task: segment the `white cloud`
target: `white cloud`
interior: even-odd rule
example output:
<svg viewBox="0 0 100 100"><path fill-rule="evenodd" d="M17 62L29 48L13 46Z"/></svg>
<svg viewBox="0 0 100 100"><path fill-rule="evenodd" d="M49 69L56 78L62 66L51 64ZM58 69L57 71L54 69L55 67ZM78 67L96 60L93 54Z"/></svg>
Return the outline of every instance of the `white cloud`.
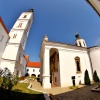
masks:
<svg viewBox="0 0 100 100"><path fill-rule="evenodd" d="M100 45L100 38L98 38L95 43L95 45Z"/></svg>

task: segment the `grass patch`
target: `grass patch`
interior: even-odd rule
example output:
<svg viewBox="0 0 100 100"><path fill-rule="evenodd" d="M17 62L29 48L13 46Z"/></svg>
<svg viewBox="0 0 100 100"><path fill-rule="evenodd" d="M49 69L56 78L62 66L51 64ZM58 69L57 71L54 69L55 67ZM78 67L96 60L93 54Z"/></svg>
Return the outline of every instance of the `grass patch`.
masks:
<svg viewBox="0 0 100 100"><path fill-rule="evenodd" d="M70 86L69 89L78 89L78 86Z"/></svg>
<svg viewBox="0 0 100 100"><path fill-rule="evenodd" d="M14 86L12 90L14 91L19 90L23 93L36 94L43 94L41 92L37 92L29 89L27 88L29 85L29 83L20 83L20 82L15 86Z"/></svg>
<svg viewBox="0 0 100 100"><path fill-rule="evenodd" d="M0 100L10 99L11 100L45 100L43 93L34 91L27 88L29 85L29 83L20 83L20 82L15 86L14 86L12 90L9 92L9 90L1 88L0 89Z"/></svg>

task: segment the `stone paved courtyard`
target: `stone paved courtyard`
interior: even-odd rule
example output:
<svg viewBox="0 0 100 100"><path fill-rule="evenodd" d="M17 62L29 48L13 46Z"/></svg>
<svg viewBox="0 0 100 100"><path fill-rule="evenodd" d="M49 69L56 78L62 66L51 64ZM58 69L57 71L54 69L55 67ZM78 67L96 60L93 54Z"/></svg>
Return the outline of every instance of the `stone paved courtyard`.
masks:
<svg viewBox="0 0 100 100"><path fill-rule="evenodd" d="M97 86L97 84L93 84L89 86L85 86L81 88L71 91L59 94L55 95L55 98L58 100L100 100L100 92L91 91L91 89Z"/></svg>
<svg viewBox="0 0 100 100"><path fill-rule="evenodd" d="M88 86L81 85L83 86L80 85L78 89L74 90L68 88L70 87L60 88L62 87L53 87L50 89L44 89L42 88L40 83L36 81L35 81L33 82L32 83L32 88L39 91L46 92L48 95L49 97L49 94L53 94L55 96L56 100L100 100L100 92L91 91L91 89L97 86L97 83L94 83Z"/></svg>

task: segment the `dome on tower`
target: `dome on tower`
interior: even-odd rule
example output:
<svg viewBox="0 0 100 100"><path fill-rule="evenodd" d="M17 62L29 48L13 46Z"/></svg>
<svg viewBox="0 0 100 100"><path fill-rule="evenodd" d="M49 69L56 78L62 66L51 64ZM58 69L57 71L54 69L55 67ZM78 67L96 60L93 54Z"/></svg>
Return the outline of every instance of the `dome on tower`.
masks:
<svg viewBox="0 0 100 100"><path fill-rule="evenodd" d="M85 47L87 47L84 39L80 38L79 34L76 32L76 36L75 34L76 39L74 43L76 46Z"/></svg>
<svg viewBox="0 0 100 100"><path fill-rule="evenodd" d="M76 36L75 34L76 39L80 39L80 37L78 33L76 31Z"/></svg>

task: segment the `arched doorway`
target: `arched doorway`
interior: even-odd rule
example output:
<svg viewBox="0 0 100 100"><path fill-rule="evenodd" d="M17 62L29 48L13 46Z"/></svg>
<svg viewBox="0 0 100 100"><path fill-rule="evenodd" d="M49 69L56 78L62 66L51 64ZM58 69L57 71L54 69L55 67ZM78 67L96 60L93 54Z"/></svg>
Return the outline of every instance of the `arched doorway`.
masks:
<svg viewBox="0 0 100 100"><path fill-rule="evenodd" d="M51 86L57 85L58 86L60 82L59 75L60 74L59 71L59 53L57 49L55 48L51 48L50 51L50 80Z"/></svg>

